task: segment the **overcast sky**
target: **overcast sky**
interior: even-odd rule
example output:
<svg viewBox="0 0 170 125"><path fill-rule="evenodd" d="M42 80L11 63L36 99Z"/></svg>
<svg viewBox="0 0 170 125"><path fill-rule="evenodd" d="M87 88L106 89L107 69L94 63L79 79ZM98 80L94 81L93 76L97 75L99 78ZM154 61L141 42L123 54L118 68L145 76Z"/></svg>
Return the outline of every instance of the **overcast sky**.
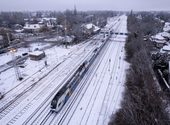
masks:
<svg viewBox="0 0 170 125"><path fill-rule="evenodd" d="M170 0L0 0L0 11L29 11L46 10L50 10L65 11L66 9L73 10L75 4L78 11L95 10L107 10L126 11L131 11L129 10L138 11L153 11L151 10L158 11L170 11Z"/></svg>

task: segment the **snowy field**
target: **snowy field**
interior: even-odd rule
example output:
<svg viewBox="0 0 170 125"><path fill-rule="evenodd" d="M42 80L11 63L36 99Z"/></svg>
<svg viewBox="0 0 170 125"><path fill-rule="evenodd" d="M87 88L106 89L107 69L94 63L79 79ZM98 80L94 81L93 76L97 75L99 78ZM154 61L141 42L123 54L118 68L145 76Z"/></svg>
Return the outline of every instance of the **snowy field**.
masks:
<svg viewBox="0 0 170 125"><path fill-rule="evenodd" d="M55 46L49 49L45 50L46 57L39 61L33 61L28 58L23 65L26 67L22 68L19 68L20 73L23 78L25 78L21 81L17 81L15 73L14 68L11 68L0 74L0 92L4 94L4 98L0 100L0 124L13 124L17 125L22 124L67 124L71 125L80 124L90 125L99 124L103 125L108 123L110 115L118 109L121 99L121 94L123 90L123 86L125 78L125 71L128 65L124 60L124 55L125 53L124 48L126 36L122 35L112 35L103 49L85 76L82 81L68 101L63 108L59 113L52 113L50 116L50 102L57 92L63 85L70 76L77 68L91 53L94 49L102 43L103 38L103 34L99 34L77 45L72 46L68 46L67 50L64 46ZM107 31L111 26L116 32L127 33L127 18L124 14L123 16L119 17L122 20L118 21L118 17L111 18L108 20L108 24L105 28ZM21 55L26 52L28 53L33 52L36 47L40 49L51 45L47 44L34 43L30 48L23 48L19 49L15 52L15 56ZM12 59L11 53L6 53L1 55L0 62L1 66ZM72 105L68 112L64 111L71 103ZM77 100L72 103L74 96L77 96ZM78 92L82 85L84 85L82 90ZM47 61L48 66L45 66L45 61ZM63 121L59 123L59 121Z"/></svg>

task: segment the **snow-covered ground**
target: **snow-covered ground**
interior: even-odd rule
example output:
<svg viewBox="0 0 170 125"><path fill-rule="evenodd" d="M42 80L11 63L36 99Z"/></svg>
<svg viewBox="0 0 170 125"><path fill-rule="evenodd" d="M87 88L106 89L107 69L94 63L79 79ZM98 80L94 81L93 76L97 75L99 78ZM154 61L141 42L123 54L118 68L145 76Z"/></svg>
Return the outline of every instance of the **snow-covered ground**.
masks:
<svg viewBox="0 0 170 125"><path fill-rule="evenodd" d="M69 54L73 50L77 47L78 49L79 45L74 45L76 46L69 46L68 49L65 49L64 46L58 47L56 46L50 49L45 50L46 56L45 58L39 61L34 61L29 59L31 58L28 58L24 64L25 68L19 68L20 74L24 79L23 80L28 78L30 76L44 67L45 67L45 60L47 61L48 67L59 64L61 62L66 58L68 58ZM10 68L10 69L4 72L1 72L0 77L0 91L3 95L5 93L20 83L22 81L18 81L16 76L14 68ZM22 56L22 53L28 53L34 52L35 47L40 49L50 45L51 44L37 43L36 44L32 44L30 48L20 48L15 52L14 53L15 56ZM10 52L6 52L8 53L2 54L0 56L0 64L2 65L12 60L12 56Z"/></svg>
<svg viewBox="0 0 170 125"><path fill-rule="evenodd" d="M46 57L39 61L33 61L28 58L24 64L25 68L19 68L21 76L25 79L19 82L16 78L14 69L11 68L0 74L0 91L4 94L4 98L0 100L0 124L42 124L44 119L47 117L50 110L50 102L57 92L66 81L66 80L72 73L90 54L101 42L103 39L103 34L99 34L90 39L89 40L77 45L69 46L67 50L64 46L55 46L49 49L45 50ZM119 104L121 99L121 94L123 90L123 86L125 78L125 72L127 64L124 60L124 47L126 36L122 35L113 35L108 41L105 47L101 52L91 68L92 70L88 77L88 72L84 78L86 85L82 90L67 116L64 120L62 124L88 124L108 124L109 116L119 108ZM120 17L121 21L117 21L118 17L113 18L109 19L108 24L105 28L108 30L111 26L116 32L127 33L127 27L126 29L127 21L127 17L124 15ZM30 53L36 48L40 49L46 46L50 46L49 44L45 44L35 43L30 48L24 49L25 48L18 49L15 55L20 55L26 52ZM10 53L6 53L2 55L1 54L0 63L2 65L11 60L12 58ZM62 116L62 111L57 114L53 113L53 118L48 118L53 120L52 122L43 124L51 124L56 123L59 116L63 117ZM71 100L74 96L71 97L62 109L64 111L65 106L67 106ZM46 67L44 61L46 60L48 65ZM76 91L72 94L76 95Z"/></svg>

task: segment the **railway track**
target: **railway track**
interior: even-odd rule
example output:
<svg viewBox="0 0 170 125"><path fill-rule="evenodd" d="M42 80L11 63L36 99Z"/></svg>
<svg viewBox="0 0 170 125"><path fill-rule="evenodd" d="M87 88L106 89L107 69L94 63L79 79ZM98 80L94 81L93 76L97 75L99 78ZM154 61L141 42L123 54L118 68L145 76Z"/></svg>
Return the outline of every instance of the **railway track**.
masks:
<svg viewBox="0 0 170 125"><path fill-rule="evenodd" d="M53 118L52 124L68 124L70 119L71 119L71 117L74 113L76 109L76 105L77 107L80 102L83 96L83 94L79 94L83 92L81 91L85 91L82 93L85 93L87 89L89 84L87 84L87 82L89 79L90 76L92 80L93 75L91 75L93 71L94 72L96 69L97 71L98 66L100 63L102 59L100 60L101 59L97 57L95 61L93 63L91 67L83 78L79 85L77 87L74 93L72 93L72 95L70 99L68 101L67 105L63 105L65 106L63 107L61 112L65 112L63 113L59 113L60 116L57 116L54 120ZM75 102L78 100L79 100L78 103L75 104ZM67 117L68 121L67 119L67 123L65 123L66 118ZM81 99L78 99L79 97ZM70 113L72 114L69 114Z"/></svg>
<svg viewBox="0 0 170 125"><path fill-rule="evenodd" d="M80 98L80 101L78 98L77 100L78 96L76 99L77 101L78 99L78 104L73 103L72 110L69 110L70 113L68 114L67 112L65 116L61 116L63 117L59 120L57 119L58 120L53 119L55 120L53 121L57 121L52 123L53 124L70 124L70 118L71 120L74 113L75 113L76 109L78 110L80 109L77 109L80 102L81 101L82 97L78 97ZM92 93L87 93L92 95L89 101L88 106L88 107L92 107L90 109L90 111L86 109L83 110L86 110L82 112L87 112L89 113L87 114L91 114L93 106L94 106L94 102L96 101L93 101L97 98L97 94L99 90L101 87L102 81L98 81L98 82L96 81L96 85L95 82L93 85L94 85L95 83L96 86L95 88L98 90L94 90L97 92L90 94ZM106 116L107 108L106 102L107 104L109 100L108 101L108 96L111 92L111 89L108 87L114 86L109 84L108 85L106 88L109 92L106 91L104 95L104 100L101 105L105 107L100 111L101 114ZM86 118L83 117L86 115L83 115L81 121L76 123L79 124L89 124L88 121L90 117L90 116ZM110 71L113 72L111 73L115 72L115 71L118 67L118 61L115 61L113 67L116 67L116 69ZM119 46L119 48L117 48L117 52L116 55L119 55L120 51L121 53L122 47L123 46ZM119 89L115 89L117 90L113 92L116 93L119 91L120 87L117 83L115 87ZM108 66L106 66L103 68L103 72L106 72L108 68ZM76 94L81 96L82 95L84 95L83 91L81 94L79 94L76 90ZM110 53L110 56L106 59L109 60L113 54ZM91 74L89 75L86 73L88 76L90 76L95 77L94 74ZM104 74L102 74L103 76L97 76L99 77L103 80ZM109 80L111 82L113 78L112 79L112 75ZM82 90L77 87L78 91L81 90L82 92ZM102 123L106 124L105 120L104 122L103 120ZM100 85L98 85L97 84L98 83L100 83ZM85 119L86 119L86 121L82 121ZM85 80L85 84L87 81ZM85 88L84 86L81 88ZM86 91L88 87L87 87L85 91ZM111 49L114 49L114 45L113 48ZM95 71L94 69L91 70ZM118 57L117 57L118 59L120 58ZM88 77L88 78L89 80L90 78ZM86 79L86 78L82 78L84 79ZM107 117L103 118L106 119L106 118ZM87 104L87 99L86 102ZM115 79L117 79L116 77ZM63 108L65 108L64 106ZM80 110L82 110L81 108ZM98 86L98 89L97 87ZM97 123L98 125L98 122Z"/></svg>
<svg viewBox="0 0 170 125"><path fill-rule="evenodd" d="M27 88L27 92L26 90L18 96L6 104L6 107L5 105L2 109L1 107L0 113L1 112L0 120L6 115L15 107L17 106L15 105L18 105L21 101L22 103L22 100L36 89L36 83L33 83L31 87ZM71 64L73 65L73 63L69 63L67 66L70 67ZM29 107L32 105L30 104L28 104L28 106L25 107ZM79 58L78 58L77 62L80 61L81 62ZM21 113L19 113L17 114L21 116ZM13 119L17 120L15 116ZM14 120L10 120L13 121L10 123L14 122ZM24 111L26 108L23 108ZM83 51L82 53L79 54L82 55ZM53 69L51 72L54 71ZM41 97L40 95L39 97ZM60 75L61 77L61 74ZM38 88L38 85L37 86ZM30 91L31 90L33 91Z"/></svg>
<svg viewBox="0 0 170 125"><path fill-rule="evenodd" d="M109 95L111 94L111 90L112 92L113 90L112 86L113 88L113 82L115 79L114 80L114 75L117 75L115 74L113 73L116 72L116 71L119 67L118 61L116 60L114 60L114 65L109 68L111 69L109 69L112 75L113 74L114 74L112 79L112 76L110 76L109 80L109 84L107 86L105 93L102 94L104 94L104 98L102 102L102 107L101 105L102 109L101 107L100 112L98 119L97 120L97 124L98 124L100 123L105 121L102 119L104 114L105 117L107 111L107 107L109 100ZM121 46L119 44L119 48L116 48L116 54L117 58L119 58L118 54L119 55L121 51L119 50L121 50ZM110 53L110 57L108 58L112 58L112 55L115 55Z"/></svg>
<svg viewBox="0 0 170 125"><path fill-rule="evenodd" d="M47 101L46 99L45 102L51 102L52 99L49 99L49 97L47 97L49 100ZM36 114L36 112L33 113L30 118L32 118ZM77 63L78 61L81 62L82 60L80 60L79 58L77 60L74 60ZM70 64L70 63L68 64L69 66L68 67L70 67L70 65L75 65L73 63ZM53 91L56 92L59 89L59 87L58 88L56 88L56 90ZM40 96L39 96L39 99L42 96L42 93L41 94L39 94ZM63 82L61 82L63 85L64 81L66 81L66 79L63 80ZM53 93L53 96L51 94L50 97L53 97L55 94ZM39 106L41 109L42 105L44 105L44 103L42 103L42 105ZM46 93L46 91L45 90L43 90L43 93ZM38 97L36 97L36 101ZM15 117L13 119L17 119ZM48 87L45 87L47 89ZM86 56L88 56L88 54ZM35 100L34 98L33 100ZM48 106L50 105L48 104ZM38 110L39 108L37 108ZM22 115L19 113L20 115ZM24 124L26 124L26 122ZM71 73L70 76L71 76ZM48 85L51 86L51 85ZM34 110L37 111L37 110ZM72 69L74 71L73 69ZM80 57L81 58L81 57ZM46 107L45 108L46 108ZM28 119L29 119L29 118ZM13 120L12 120L13 121ZM29 120L28 120L29 121Z"/></svg>
<svg viewBox="0 0 170 125"><path fill-rule="evenodd" d="M28 101L26 105L22 107L22 110L18 111L14 117L6 122L8 124L15 124L19 123L19 118L24 117L30 108L30 107L34 107L32 106L39 101L40 105L36 107L34 112L31 113L31 114L23 124L61 124L65 123L64 119L69 116L67 123L69 123L71 118L68 113L69 113L72 109L74 113L76 109L72 107L78 106L83 96L84 95L78 96L85 87L87 91L88 85L86 83L89 78L88 76L91 75L92 72L96 70L95 68L96 66L93 68L91 67L82 80L82 81L77 87L75 91L69 99L67 103L69 104L65 105L64 105L63 109L57 114L51 112L49 107L52 99L53 97L62 86L67 80L68 79L63 79L58 77L72 75L75 70L74 68L70 69L65 68L67 69L62 73L63 72L57 69L58 70L54 70L60 66L61 68L62 66L62 62L61 64L57 66L49 72L46 76L52 73L58 72L50 78L54 77L56 78L48 81L49 85L44 85L45 82L43 79L34 77L34 81L37 81L36 85L35 82L25 90L29 90L25 93L20 94L26 95L28 94L25 99L24 99L24 95L22 99L21 97L15 99L18 100L21 98L20 102L21 101L26 100ZM43 85L40 85L44 87L42 87L41 91L39 91L36 97L34 96L31 100L27 97L34 92L38 87L38 83ZM79 48L82 52L78 54L83 56L74 61L79 62L80 65L83 60L80 60L80 58L84 58L89 55L87 54L83 55L83 49L85 51L88 45L87 46L83 48ZM6 107L4 111L6 110L8 115L9 112L11 112L6 109L10 107L9 110L11 110L16 107L17 103L17 101L13 100L15 101L11 101L11 104L10 104L10 100L5 103L11 105L13 105L12 104L16 102L16 105L10 106ZM72 58L79 57L79 56L74 54L74 52L70 54L71 57L66 59L65 62L69 60L70 62ZM91 44L95 45L94 43L100 40L100 38L95 38L92 40L94 40ZM70 65L75 65L79 63L74 63L72 62L73 63L68 63L66 67L70 67ZM60 84L54 85L56 80L57 80L61 80L57 82L62 84ZM42 95L43 96L47 96L45 100L41 100ZM51 91L50 87L54 87L56 88L52 91ZM6 115L0 117L0 121ZM76 99L80 98L77 104ZM45 93L49 93L50 92L49 96ZM35 89L34 91L29 91L32 90ZM73 72L69 72L72 71L74 71ZM65 107L66 111L64 109ZM56 75L59 74L58 76ZM92 75L93 76L96 74ZM84 92L85 94L85 89ZM29 92L31 93L26 93Z"/></svg>
<svg viewBox="0 0 170 125"><path fill-rule="evenodd" d="M48 114L47 117L44 119L46 120L42 120L44 121L40 124L44 123L42 124L50 124L48 123L53 124L62 124L63 123L63 119L68 116L66 115L68 114L67 111L68 113L71 108L71 106L72 108L74 104L73 100L74 101L79 97L77 96L78 97L73 97L73 95L72 95L73 101L72 102L68 104L68 103L67 101L67 105L69 105L67 108L64 106L61 112L63 112L65 113L61 115L61 113L59 117L59 115L56 115L54 118L53 114L50 118ZM77 93L75 94L78 95L79 95L78 92L81 92L81 88L80 90L77 86L78 91L74 90L77 91L72 94ZM63 111L63 109L68 109L65 111ZM83 89L84 87L85 86L80 87ZM93 71L93 69L90 70Z"/></svg>

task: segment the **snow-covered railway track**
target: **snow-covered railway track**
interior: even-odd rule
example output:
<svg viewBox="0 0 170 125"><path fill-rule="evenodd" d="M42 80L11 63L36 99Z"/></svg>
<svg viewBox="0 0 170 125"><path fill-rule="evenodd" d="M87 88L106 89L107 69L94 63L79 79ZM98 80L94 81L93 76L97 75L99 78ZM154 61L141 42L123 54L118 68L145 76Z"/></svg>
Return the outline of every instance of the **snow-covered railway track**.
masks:
<svg viewBox="0 0 170 125"><path fill-rule="evenodd" d="M25 83L23 82L25 82L30 79L32 79L29 81L35 81L36 78L38 73L41 71L44 71L42 70L46 68L47 67L43 67L38 70L40 71L35 72L32 76L28 77L22 81L22 82L11 89L2 95L4 95L5 96L11 92L15 89L15 90L19 88L19 86L23 86L21 85ZM78 50L83 48L80 48L80 47L86 48L87 47L92 43L87 42L91 40L93 41L99 39L97 40L101 40L101 38L98 34L98 36L93 36L87 40L83 42L81 42L83 43L79 45L79 48L76 48L75 48L69 53L72 54ZM52 70L57 67L62 63L66 61L68 58L65 58L63 61L58 64L54 65L51 67L49 68Z"/></svg>
<svg viewBox="0 0 170 125"><path fill-rule="evenodd" d="M76 109L76 107L79 103L83 97L83 94L81 93L85 93L88 87L87 80L88 82L89 78L91 79L96 75L91 73L95 71L95 69L96 71L100 63L101 62L105 52L104 51L100 52L103 54L98 54L102 56L102 58L96 58L96 59L93 63L91 67L86 74L79 85L77 87L75 91L72 95L70 99L70 101L69 99L66 105L65 104L61 112L62 112L64 113L59 113L59 116L56 117L52 123L53 124L69 124L69 121L74 113ZM75 102L79 102L77 103L75 105ZM104 46L108 46L110 45L106 45ZM104 48L107 49L107 48L108 47ZM66 120L67 117L67 122Z"/></svg>
<svg viewBox="0 0 170 125"><path fill-rule="evenodd" d="M42 117L44 117L46 113L45 114L42 112L46 111L47 108L49 111L48 106L49 108L50 103L47 104L48 107L42 107L44 106L41 107L40 105L41 109L36 111L35 112L35 113L33 113L31 116L31 118L28 118L27 120L30 124L34 124L30 122L32 117L33 117L34 116L34 117L35 119L35 116L37 118L34 120L34 123L40 123L42 121ZM39 115L37 117L36 116L33 115L36 114L35 115L37 114L37 112L39 112L41 113L38 113ZM67 81L65 78L61 83L63 84L66 80ZM49 101L48 102L51 102L52 98L51 98L47 100ZM60 88L58 88L54 91L56 91ZM89 56L88 54L85 58ZM90 53L94 50L92 48L92 51ZM71 75L72 74L68 75L71 76ZM79 61L74 61L77 62ZM53 95L55 95L54 93ZM52 95L51 97L53 97ZM27 123L26 121L25 123ZM95 48L95 47L94 46L94 48ZM73 65L73 64L72 63L72 65ZM74 69L74 71L75 71L75 70ZM45 105L46 105L46 104L45 103ZM48 114L47 113L47 115L48 115ZM41 116L42 115L44 116Z"/></svg>
<svg viewBox="0 0 170 125"><path fill-rule="evenodd" d="M71 110L72 110L73 105L75 108L75 105L79 105L74 103L78 100L76 99L79 98L79 93L81 93L81 92L85 87L87 90L88 86L86 83L89 78L87 78L91 76L91 73L92 72L94 71L94 67L93 69L92 67L88 70L91 70L91 72L89 71L86 73L86 76L89 76L85 78L85 76L82 81L84 83L79 83L81 84L80 87L78 86L75 91L76 91L76 92L73 93L71 98L70 98L68 103L67 101L67 106L65 105L62 110L61 112L63 112L61 115L60 111L59 113L54 120L55 121L52 121L48 122L46 122L51 124L51 122L53 123L52 124L64 124L68 124L69 122L69 120L67 120L67 123L65 120L67 116L67 119L72 119L70 118L72 117L68 118L70 116L73 116L68 114L70 113L70 111L73 113L72 114L74 113L76 109L73 108L74 109L72 112ZM116 30L118 27L119 26L116 26ZM66 109L66 112L65 110L63 111L63 109ZM98 65L101 63L96 64ZM80 99L79 99L80 101L79 102L82 100ZM77 94L75 95L74 93L75 93ZM86 88L85 86L86 84ZM51 119L53 120L53 118Z"/></svg>
<svg viewBox="0 0 170 125"><path fill-rule="evenodd" d="M17 94L17 97L19 93L17 93L17 91L21 93L22 94L24 94L20 92L23 92L30 88L31 86L35 85L36 82L41 81L38 79L41 79L41 77L45 77L46 76L56 68L62 63L69 59L70 58L66 58L65 60L56 65L54 65L50 67L49 66L49 71L50 72L46 73L45 72L43 73L43 68L45 71L47 68L48 67L44 67L39 70L41 71L38 71L31 76L26 79L22 82L6 93L3 95L6 97L1 100L2 104L0 107L0 108L2 107L12 100L11 98L14 98ZM87 47L92 43L83 43L85 44L82 48L78 48L78 50L77 49L76 47L74 50L72 50L73 53L70 54L70 57L71 59L74 54L76 56L74 52L76 52L77 51L80 49L85 50L83 49ZM93 42L94 41L94 37L92 37ZM98 39L101 36L97 36ZM83 52L78 55L80 55L84 52L83 50ZM43 75L41 74L45 74ZM1 113L1 109L0 111ZM31 83L33 84L30 84Z"/></svg>
<svg viewBox="0 0 170 125"><path fill-rule="evenodd" d="M36 83L34 83L33 86L34 87L28 88L26 89L29 91L24 91L24 93L20 94L22 96L17 96L19 97L14 99L9 103L8 104L5 108L4 106L2 110L1 108L1 118L0 119L1 119L6 115L15 107L17 106L15 105L17 105L21 102L22 102L23 99L27 97L25 96L27 96L31 93L34 91L32 90L36 89ZM13 122L18 119L17 118L18 116L22 116L20 115L27 110L31 105L33 103L29 103L29 104L25 106L26 107L22 109L24 110L20 110L22 111L16 115L16 117L14 117L11 121L10 119L9 123L13 123ZM81 56L80 58L77 58L76 63L79 61L81 62L81 58L80 60ZM71 63L73 66L73 62L69 63L67 66L67 68L68 66L69 68ZM40 99L41 96L39 96ZM46 92L45 90L44 93ZM38 100L38 97L36 97L37 98ZM33 89L31 88L35 88ZM32 91L30 91L31 89ZM60 75L61 77L61 74ZM42 96L42 93L41 94Z"/></svg>
<svg viewBox="0 0 170 125"><path fill-rule="evenodd" d="M103 115L105 116L101 119L104 121L101 121L102 125L107 125L109 121L109 117L113 114L114 114L118 107L116 106L118 106L120 102L118 100L122 91L122 86L125 81L126 75L125 71L122 71L120 76L118 80L117 80L115 85L117 86L115 87L112 86L112 90L110 94L114 95L112 97L111 99L110 97L110 103L107 104L107 108L105 112L107 112ZM127 65L123 65L121 66L122 68L126 66Z"/></svg>
<svg viewBox="0 0 170 125"><path fill-rule="evenodd" d="M84 123L87 124L89 117L85 118L85 115L86 113L91 114L92 110L93 106L94 108L95 101L102 86L102 84L104 84L102 80L105 77L106 73L107 72L112 69L111 68L109 65L105 65L103 67L99 67L101 68L101 72L102 72L99 76L95 76L99 78L98 79L94 81L94 89L88 101L88 104L85 110L84 111L83 115L81 119L80 123ZM102 61L105 61L105 64L111 59L112 55L114 55L114 53L110 50L115 50L115 48L117 51L117 48L114 47L116 46L112 46L112 47L109 48L109 46L105 51L105 53L103 59L102 57ZM106 55L107 51L110 51L108 55ZM111 45L111 40L109 45L110 47ZM100 65L102 65L101 63L103 63L104 62L100 62L100 63ZM109 81L109 79L111 78L107 77ZM93 73L97 75L95 72ZM116 54L117 56L117 53ZM85 119L87 120L84 120Z"/></svg>
<svg viewBox="0 0 170 125"><path fill-rule="evenodd" d="M106 116L107 109L109 102L109 97L113 91L115 96L115 94L118 87L118 85L117 83L115 88L114 80L118 78L117 77L116 73L115 73L117 69L120 69L118 62L119 63L117 60L114 60L114 64L111 66L110 66L109 70L111 71L111 75L109 79L109 84L108 82L107 88L104 94L104 98L102 102L102 106L101 107L99 116L97 120L97 124L101 123L103 124L105 123L106 125L106 121L103 120L103 116ZM116 47L116 55L117 59L119 60L120 56L119 56L121 52L121 46L119 45L117 49ZM116 56L114 55L115 54L110 54L109 58L112 59L112 57ZM115 90L112 88L113 86L114 84L114 87L116 90ZM119 44L121 43L119 42L118 42Z"/></svg>
<svg viewBox="0 0 170 125"><path fill-rule="evenodd" d="M47 123L51 123L52 121L50 121L49 119L53 119L54 116L53 116L53 114L49 113L45 115L43 114L43 112L40 113L38 113L40 115L36 117L36 119L32 123L30 122L31 120L28 120L29 121L29 124L33 124L36 123L37 124L37 123L41 123L41 121L43 122L44 125L46 121ZM45 107L45 108L41 108L41 110L43 110L44 111L45 110L46 111L47 108L49 110L48 108ZM67 80L63 80L63 82L60 83L64 83L64 81L67 81ZM48 104L49 107L50 103ZM44 120L42 120L43 118L44 117ZM25 122L24 124L28 122ZM49 100L51 101L52 99ZM32 115L31 117L33 117ZM41 116L43 116L41 117ZM48 118L50 118L48 119ZM92 49L93 50L93 49ZM39 110L40 111L40 110ZM50 115L49 114L50 114ZM51 116L50 116L51 115ZM35 116L34 116L35 117ZM45 117L44 117L45 116ZM52 117L52 118L51 117Z"/></svg>

